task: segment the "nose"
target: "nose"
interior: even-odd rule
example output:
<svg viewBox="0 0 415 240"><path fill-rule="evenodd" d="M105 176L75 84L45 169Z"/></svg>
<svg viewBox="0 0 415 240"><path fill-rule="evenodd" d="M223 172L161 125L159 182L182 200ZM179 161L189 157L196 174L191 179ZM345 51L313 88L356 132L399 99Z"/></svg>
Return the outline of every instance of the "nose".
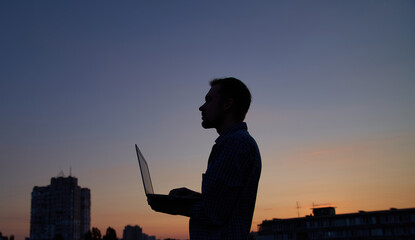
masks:
<svg viewBox="0 0 415 240"><path fill-rule="evenodd" d="M203 104L203 105L199 107L199 111L203 111L205 104Z"/></svg>

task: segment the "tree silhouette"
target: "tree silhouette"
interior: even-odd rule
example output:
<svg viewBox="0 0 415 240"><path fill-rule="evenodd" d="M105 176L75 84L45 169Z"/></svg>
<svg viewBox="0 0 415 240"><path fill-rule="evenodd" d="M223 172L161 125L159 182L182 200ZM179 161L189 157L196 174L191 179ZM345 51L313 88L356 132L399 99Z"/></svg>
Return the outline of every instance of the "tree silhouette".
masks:
<svg viewBox="0 0 415 240"><path fill-rule="evenodd" d="M89 231L85 233L84 236L84 240L92 240L92 234L91 230L87 230Z"/></svg>
<svg viewBox="0 0 415 240"><path fill-rule="evenodd" d="M113 228L109 227L108 227L106 231L106 235L103 238L103 240L117 240L116 232Z"/></svg>
<svg viewBox="0 0 415 240"><path fill-rule="evenodd" d="M101 233L99 229L94 227L92 229L92 240L99 240L103 239L101 237Z"/></svg>

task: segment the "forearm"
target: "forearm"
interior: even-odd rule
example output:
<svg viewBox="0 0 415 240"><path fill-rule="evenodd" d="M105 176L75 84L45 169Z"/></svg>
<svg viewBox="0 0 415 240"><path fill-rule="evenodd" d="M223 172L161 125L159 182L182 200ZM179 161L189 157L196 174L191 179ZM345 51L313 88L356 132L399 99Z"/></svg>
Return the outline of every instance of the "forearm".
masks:
<svg viewBox="0 0 415 240"><path fill-rule="evenodd" d="M177 200L178 199L174 200L174 204L162 204L148 200L149 205L150 205L153 210L159 212L174 215L180 215L184 216L191 217L192 213L193 206L194 206L196 201L191 202L187 199L183 199L183 203L177 203L181 201L179 200L181 199Z"/></svg>
<svg viewBox="0 0 415 240"><path fill-rule="evenodd" d="M170 191L169 195L170 197L160 199L154 198L148 198L148 202L151 207L154 211L160 212L173 215L181 215L190 217L192 214L193 205L201 199L201 194L197 192L190 190L186 188L178 188Z"/></svg>

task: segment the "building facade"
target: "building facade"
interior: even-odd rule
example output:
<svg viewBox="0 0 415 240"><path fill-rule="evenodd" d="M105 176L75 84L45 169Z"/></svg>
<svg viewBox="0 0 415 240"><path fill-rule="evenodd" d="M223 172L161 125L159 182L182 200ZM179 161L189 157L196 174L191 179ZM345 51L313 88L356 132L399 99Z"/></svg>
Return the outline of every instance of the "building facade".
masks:
<svg viewBox="0 0 415 240"><path fill-rule="evenodd" d="M77 178L71 176L67 177L61 177L51 178L50 185L41 187L35 186L32 191L31 208L30 235L30 240L50 240L54 239L73 240L83 240L84 234L90 230L90 208L91 210L90 191L88 188L81 188L77 182Z"/></svg>
<svg viewBox="0 0 415 240"><path fill-rule="evenodd" d="M126 225L123 231L123 240L154 240L156 239L155 236L148 236L147 234L143 233L142 228L137 225L136 226Z"/></svg>
<svg viewBox="0 0 415 240"><path fill-rule="evenodd" d="M397 240L411 240L415 239L415 208L405 209L393 209L388 210L367 212L361 211L357 213L341 214L336 215L334 207L327 207L323 208L315 208L312 215L301 218L265 220L258 225L259 229L257 236L257 240L285 240L316 239L322 239L335 240L339 239L370 240L388 240L392 239Z"/></svg>
<svg viewBox="0 0 415 240"><path fill-rule="evenodd" d="M126 225L123 231L123 240L142 240L142 228L136 225L137 226Z"/></svg>

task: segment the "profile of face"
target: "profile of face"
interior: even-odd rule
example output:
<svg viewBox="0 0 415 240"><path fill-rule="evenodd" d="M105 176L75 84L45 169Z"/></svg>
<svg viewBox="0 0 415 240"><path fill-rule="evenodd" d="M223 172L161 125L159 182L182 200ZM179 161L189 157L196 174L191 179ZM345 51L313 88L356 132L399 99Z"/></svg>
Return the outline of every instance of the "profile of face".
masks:
<svg viewBox="0 0 415 240"><path fill-rule="evenodd" d="M213 85L210 90L205 97L205 103L198 109L201 111L202 117L202 127L206 129L209 128L217 128L224 120L225 115L226 111L226 107L224 103L221 101L221 97L219 91L221 86L217 85Z"/></svg>

